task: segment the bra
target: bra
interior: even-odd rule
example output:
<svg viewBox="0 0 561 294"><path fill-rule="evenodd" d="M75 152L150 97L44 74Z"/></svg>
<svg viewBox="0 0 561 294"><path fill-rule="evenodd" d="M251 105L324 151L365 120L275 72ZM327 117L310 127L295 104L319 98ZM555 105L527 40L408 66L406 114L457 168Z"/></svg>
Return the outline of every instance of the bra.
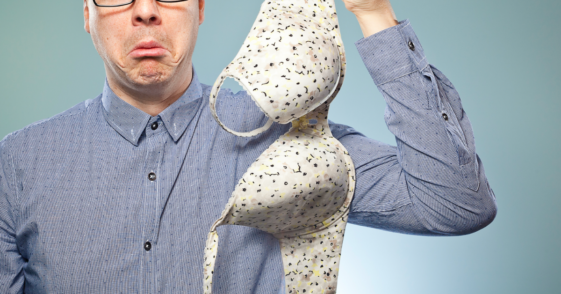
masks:
<svg viewBox="0 0 561 294"><path fill-rule="evenodd" d="M221 127L232 134L245 137L254 136L265 131L275 122L283 124L292 123L291 128L271 145L253 162L237 184L219 219L212 225L205 245L204 268L204 293L212 293L212 281L217 253L218 240L217 227L223 225L240 225L256 228L272 234L279 240L285 275L286 293L335 293L336 289L343 238L355 185L355 171L353 163L346 149L331 133L327 119L329 106L342 86L346 67L345 52L340 34L334 0L267 0L262 5L258 16L247 38L235 58L222 72L214 84L209 97L210 110ZM246 133L237 132L230 129L221 122L216 112L216 101L220 88L227 77L237 80L269 119L263 127Z"/></svg>

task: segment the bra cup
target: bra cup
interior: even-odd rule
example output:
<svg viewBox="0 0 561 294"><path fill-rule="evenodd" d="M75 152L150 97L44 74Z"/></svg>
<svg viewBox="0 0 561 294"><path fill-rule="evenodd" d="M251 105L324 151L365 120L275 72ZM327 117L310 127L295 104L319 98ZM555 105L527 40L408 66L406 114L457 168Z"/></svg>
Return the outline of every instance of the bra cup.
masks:
<svg viewBox="0 0 561 294"><path fill-rule="evenodd" d="M273 234L313 228L335 214L344 203L347 197L349 185L349 168L342 145L335 139L325 133L314 128L307 128L302 130L294 126L290 131L276 141L250 166L237 185L232 195L235 199L229 211L224 219L224 224L241 225L257 228ZM323 126L317 125L323 130Z"/></svg>
<svg viewBox="0 0 561 294"><path fill-rule="evenodd" d="M293 127L284 135L276 141L250 166L237 185L220 218L214 223L208 236L205 248L204 277L204 293L212 294L212 277L217 255L218 237L215 227L226 224L250 226L271 233L279 240L285 276L286 293L336 293L342 247L348 214L354 193L355 183L355 169L351 158L343 145L333 137L329 129L327 115L329 104L325 103L307 116L293 122ZM311 177L302 175L308 169L315 173ZM276 177L286 179L288 183L272 180ZM312 181L323 178L324 183L322 191L322 182L318 183ZM267 192L278 190L276 195ZM313 184L306 188L305 182ZM280 173L275 176L267 172ZM313 126L311 120L317 120ZM319 169L315 170L315 161Z"/></svg>
<svg viewBox="0 0 561 294"><path fill-rule="evenodd" d="M284 125L312 111L332 96L342 81L342 48L335 14L330 16L325 7L321 6L322 1L307 1L293 0L291 1L271 1L263 3L261 10L249 34L233 62L225 68L217 80L211 93L217 96L219 88L227 77L235 78L248 93L264 113L274 121Z"/></svg>

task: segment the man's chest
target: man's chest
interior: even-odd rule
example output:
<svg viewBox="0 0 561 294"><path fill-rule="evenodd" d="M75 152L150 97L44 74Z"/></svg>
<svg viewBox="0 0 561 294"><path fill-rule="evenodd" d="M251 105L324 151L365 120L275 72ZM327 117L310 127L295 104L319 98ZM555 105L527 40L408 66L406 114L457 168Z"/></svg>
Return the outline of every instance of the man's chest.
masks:
<svg viewBox="0 0 561 294"><path fill-rule="evenodd" d="M147 288L155 287L150 282L158 272L167 269L166 279L179 279L197 286L202 280L202 274L198 269L202 266L204 242L212 223L219 217L239 178L266 146L245 146L243 142L228 141L228 137L198 135L196 130L176 143L164 136L142 139L137 146L108 142L102 144L87 140L85 144L74 144L64 149L35 154L37 160L28 162L20 177L22 202L20 207L18 242L21 253L28 262L27 273L28 280L57 281L59 292L90 289L82 284L103 285L93 280L118 281L115 285L143 285ZM252 238L259 243L273 241L270 236L245 228L231 228L238 233L224 239L232 241L229 250L239 250L248 244L240 240ZM259 248L264 253L252 256L257 259L267 258L269 248ZM248 258L241 254L237 258Z"/></svg>
<svg viewBox="0 0 561 294"><path fill-rule="evenodd" d="M225 175L234 175L231 155L226 153L221 167L214 161L220 157L212 153L213 148L189 149L190 142L181 141L176 144L163 134L152 138L145 138L136 146L124 144L88 144L78 145L37 155L37 159L22 170L20 186L20 230L32 229L39 232L28 236L39 239L35 249L45 243L45 251L57 243L65 246L56 246L57 250L74 246L96 248L85 244L96 239L95 244L119 241L131 242L129 236L142 236L141 239L157 241L160 226L169 225L176 219L181 220L183 229L192 225L198 220L211 218L220 214L219 206L223 206L229 195L228 190L233 188L233 178Z"/></svg>

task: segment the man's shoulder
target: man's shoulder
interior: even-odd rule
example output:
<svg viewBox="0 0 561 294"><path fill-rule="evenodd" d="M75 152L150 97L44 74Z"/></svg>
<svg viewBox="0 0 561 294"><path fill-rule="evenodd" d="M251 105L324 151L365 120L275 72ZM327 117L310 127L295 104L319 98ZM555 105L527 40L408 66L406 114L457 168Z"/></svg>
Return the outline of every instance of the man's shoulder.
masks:
<svg viewBox="0 0 561 294"><path fill-rule="evenodd" d="M25 148L25 146L33 141L39 141L44 137L48 136L50 137L65 134L64 130L73 130L85 120L88 110L95 109L97 105L101 100L99 95L97 98L85 100L64 111L49 118L37 121L26 126L7 135L0 141L0 145L4 148L14 149Z"/></svg>

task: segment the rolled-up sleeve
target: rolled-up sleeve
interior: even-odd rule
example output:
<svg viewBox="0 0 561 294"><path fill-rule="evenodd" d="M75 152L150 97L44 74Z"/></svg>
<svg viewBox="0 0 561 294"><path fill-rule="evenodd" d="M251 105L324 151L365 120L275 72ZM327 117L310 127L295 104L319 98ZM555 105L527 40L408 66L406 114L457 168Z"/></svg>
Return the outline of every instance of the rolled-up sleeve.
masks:
<svg viewBox="0 0 561 294"><path fill-rule="evenodd" d="M348 150L354 162L357 174L356 190L349 217L351 223L403 233L427 235L460 235L475 232L491 223L497 212L495 197L486 178L482 163L476 152L471 124L462 106L459 95L452 83L435 67L428 63L423 48L407 18L397 25L360 40L355 44L362 59L376 86L386 101L385 121L389 129L395 136L397 146L391 146L366 137L348 126L332 123L333 133Z"/></svg>
<svg viewBox="0 0 561 294"><path fill-rule="evenodd" d="M15 173L13 167L13 162L6 147L6 139L0 142L0 293L23 293L24 283L24 278L23 271L24 261L19 252L16 241L16 213L15 204L16 200L15 189Z"/></svg>

